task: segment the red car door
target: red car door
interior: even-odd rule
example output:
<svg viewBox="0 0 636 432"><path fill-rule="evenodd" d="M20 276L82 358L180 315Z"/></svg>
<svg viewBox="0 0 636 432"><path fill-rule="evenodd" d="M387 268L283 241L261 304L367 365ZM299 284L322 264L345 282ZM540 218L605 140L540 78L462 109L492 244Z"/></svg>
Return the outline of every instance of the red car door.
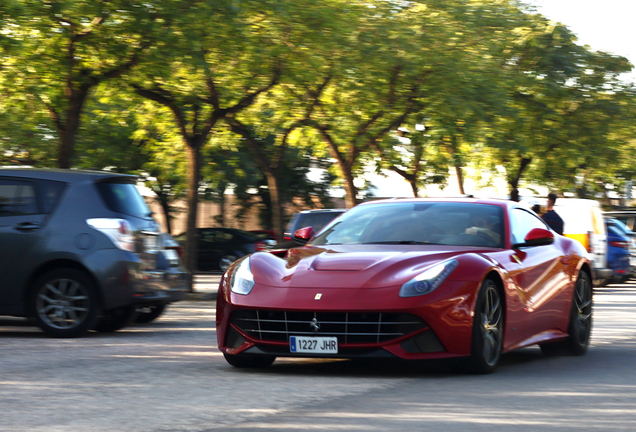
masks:
<svg viewBox="0 0 636 432"><path fill-rule="evenodd" d="M570 281L564 259L564 254L556 244L536 246L527 246L523 244L525 238L529 231L535 228L548 229L543 221L531 213L521 208L513 208L510 215L510 224L513 246L509 260L505 260L507 269L512 279L516 293L517 311L515 316L511 317L511 326L515 326L513 331L517 337L513 338L520 343L534 337L541 337L542 333L558 330L564 331L567 323L563 318L569 316L563 313L564 306L567 302L567 288Z"/></svg>

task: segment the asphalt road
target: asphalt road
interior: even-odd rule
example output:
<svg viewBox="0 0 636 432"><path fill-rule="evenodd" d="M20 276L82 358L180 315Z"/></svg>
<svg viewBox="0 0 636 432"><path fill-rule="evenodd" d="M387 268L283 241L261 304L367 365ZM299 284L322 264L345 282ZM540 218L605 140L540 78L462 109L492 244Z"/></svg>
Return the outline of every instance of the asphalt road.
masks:
<svg viewBox="0 0 636 432"><path fill-rule="evenodd" d="M233 369L216 349L213 300L201 300L204 295L173 305L162 318L151 324L133 326L111 335L93 334L81 339L65 340L49 338L35 328L15 320L0 320L0 431L209 431L213 430L276 431L324 430L369 431L401 430L452 431L535 431L539 429L561 431L631 431L636 429L636 282L600 289L595 296L595 317L592 347L586 356L545 358L538 348L529 348L505 355L499 369L490 376L453 375L443 365L399 362L371 363L324 360L277 360L272 367L259 371ZM214 290L212 277L197 282L196 293L210 295Z"/></svg>

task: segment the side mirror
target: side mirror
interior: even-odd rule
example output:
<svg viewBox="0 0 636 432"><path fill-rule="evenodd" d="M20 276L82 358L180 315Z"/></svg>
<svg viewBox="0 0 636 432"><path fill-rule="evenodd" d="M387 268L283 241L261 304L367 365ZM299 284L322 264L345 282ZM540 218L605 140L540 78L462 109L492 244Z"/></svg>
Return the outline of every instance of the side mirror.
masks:
<svg viewBox="0 0 636 432"><path fill-rule="evenodd" d="M293 238L294 242L303 245L307 243L315 234L313 227L310 226L299 229L293 233Z"/></svg>
<svg viewBox="0 0 636 432"><path fill-rule="evenodd" d="M554 243L554 233L549 230L541 228L534 228L529 232L524 239L524 243L514 245L514 247L518 247L527 246L525 247L535 246L548 245Z"/></svg>

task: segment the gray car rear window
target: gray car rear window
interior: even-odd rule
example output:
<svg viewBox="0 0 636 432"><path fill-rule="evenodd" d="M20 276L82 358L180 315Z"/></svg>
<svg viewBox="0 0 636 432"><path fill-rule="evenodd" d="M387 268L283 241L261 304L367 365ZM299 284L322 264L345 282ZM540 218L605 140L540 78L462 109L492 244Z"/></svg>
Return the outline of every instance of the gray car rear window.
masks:
<svg viewBox="0 0 636 432"><path fill-rule="evenodd" d="M115 212L141 218L146 218L150 217L151 213L145 201L136 188L134 184L126 182L99 182L97 187L102 197L110 209Z"/></svg>

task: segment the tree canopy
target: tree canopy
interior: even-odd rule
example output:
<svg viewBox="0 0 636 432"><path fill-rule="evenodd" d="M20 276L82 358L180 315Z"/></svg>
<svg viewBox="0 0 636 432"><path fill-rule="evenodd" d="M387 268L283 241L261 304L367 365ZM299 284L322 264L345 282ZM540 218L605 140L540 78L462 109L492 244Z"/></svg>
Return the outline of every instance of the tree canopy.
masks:
<svg viewBox="0 0 636 432"><path fill-rule="evenodd" d="M634 88L620 79L632 66L625 58L581 46L570 28L548 20L517 0L197 0L189 1L3 0L0 11L0 163L116 170L140 174L157 196L169 223L175 200L186 198L188 206L187 262L194 253L193 238L199 199L213 199L222 204L226 190L234 190L246 209L257 195L263 204L264 224L280 232L287 217L285 207L296 200L326 202L329 186L343 186L348 208L361 200L358 181L370 168L395 171L408 181L416 196L426 184L447 182L452 168L462 189L468 166L505 172L512 200L518 198L520 185L531 183L583 196L621 186L632 180ZM324 182L308 181L308 172L320 168L329 173ZM217 220L226 224L224 211Z"/></svg>

